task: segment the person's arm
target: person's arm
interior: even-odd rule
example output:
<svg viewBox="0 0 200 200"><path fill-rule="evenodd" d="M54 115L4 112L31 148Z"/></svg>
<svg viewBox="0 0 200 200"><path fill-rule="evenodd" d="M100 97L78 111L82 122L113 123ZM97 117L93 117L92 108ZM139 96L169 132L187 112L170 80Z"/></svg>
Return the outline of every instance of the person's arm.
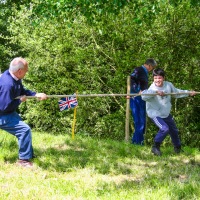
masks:
<svg viewBox="0 0 200 200"><path fill-rule="evenodd" d="M36 96L39 100L46 100L47 99L47 95L44 93L36 93L35 97Z"/></svg>
<svg viewBox="0 0 200 200"><path fill-rule="evenodd" d="M36 92L26 89L21 83L21 89L22 87L20 95L23 96L21 95L30 96L35 96L36 94Z"/></svg>
<svg viewBox="0 0 200 200"><path fill-rule="evenodd" d="M157 93L157 91L150 89L146 89L148 90L144 90L141 92L141 96L142 100L147 101L152 100L150 99L154 98ZM153 94L155 95L152 95Z"/></svg>
<svg viewBox="0 0 200 200"><path fill-rule="evenodd" d="M47 95L44 93L37 93L34 95L29 95L31 96L35 96L39 99L37 100L46 100L47 99ZM27 99L26 95L22 95L24 96L21 96L20 101L23 102L27 100ZM28 95L27 94L27 96L28 96Z"/></svg>
<svg viewBox="0 0 200 200"><path fill-rule="evenodd" d="M37 93L35 92L24 88L23 84L22 87L22 92L21 93L22 97L20 98L21 102L27 101L25 100L27 99L26 96L36 96L39 100L43 100L47 99L47 95L44 93Z"/></svg>
<svg viewBox="0 0 200 200"><path fill-rule="evenodd" d="M129 92L134 93L138 93L140 91L140 87L138 78L139 74L138 68L135 68L131 75L130 76L130 83L131 89L130 87L131 91Z"/></svg>
<svg viewBox="0 0 200 200"><path fill-rule="evenodd" d="M171 83L170 82L171 86L171 90L173 90L170 92L174 93L177 93L176 95L171 95L175 98L182 98L190 96L194 96L195 95L195 91L183 90L173 87L175 86ZM186 94L182 94L181 93L185 93ZM180 93L180 94L179 95L178 93Z"/></svg>
<svg viewBox="0 0 200 200"><path fill-rule="evenodd" d="M196 95L196 91L189 91L189 96L195 96Z"/></svg>

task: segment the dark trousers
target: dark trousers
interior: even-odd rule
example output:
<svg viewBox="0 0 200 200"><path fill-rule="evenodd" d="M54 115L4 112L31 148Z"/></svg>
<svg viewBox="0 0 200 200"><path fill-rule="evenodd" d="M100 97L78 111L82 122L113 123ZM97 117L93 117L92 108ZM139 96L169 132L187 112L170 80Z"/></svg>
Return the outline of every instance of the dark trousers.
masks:
<svg viewBox="0 0 200 200"><path fill-rule="evenodd" d="M154 139L154 142L157 143L162 143L165 138L167 135L168 134L170 135L173 145L176 146L176 147L181 145L181 143L178 134L178 130L176 126L175 122L171 114L166 118L155 117L155 118L151 120L155 123L154 124L159 128L159 130L157 134Z"/></svg>
<svg viewBox="0 0 200 200"><path fill-rule="evenodd" d="M136 96L138 97L131 98L130 101L130 107L131 109L134 122L134 130L135 128L132 139L132 143L136 144L140 144L140 145L144 143L144 137L146 122L146 103L141 98L141 96Z"/></svg>

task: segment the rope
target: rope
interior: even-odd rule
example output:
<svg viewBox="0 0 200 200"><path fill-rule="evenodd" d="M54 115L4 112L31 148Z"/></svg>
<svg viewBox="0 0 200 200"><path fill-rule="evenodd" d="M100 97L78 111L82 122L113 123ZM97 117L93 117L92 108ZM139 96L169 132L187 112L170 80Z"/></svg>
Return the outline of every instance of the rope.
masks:
<svg viewBox="0 0 200 200"><path fill-rule="evenodd" d="M47 95L48 98L54 98L71 97L112 97L117 96L119 97L128 96L132 97L144 95L151 96L159 95L157 94L147 94L135 93L133 94L87 94L71 95ZM165 93L165 95L178 95L185 94L189 94L192 92L182 92L180 93ZM35 96L26 96L27 99L38 98ZM23 96L19 96L14 99L19 99ZM195 94L200 94L200 92L195 92Z"/></svg>

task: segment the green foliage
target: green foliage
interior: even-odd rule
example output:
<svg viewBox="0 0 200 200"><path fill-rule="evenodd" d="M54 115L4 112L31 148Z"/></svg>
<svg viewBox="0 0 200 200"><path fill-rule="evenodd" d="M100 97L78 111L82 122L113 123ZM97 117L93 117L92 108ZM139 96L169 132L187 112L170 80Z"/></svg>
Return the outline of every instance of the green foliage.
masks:
<svg viewBox="0 0 200 200"><path fill-rule="evenodd" d="M6 19L8 16L8 10L6 6L2 3L1 5L0 3L0 27L1 31L0 38L0 53L1 57L0 64L0 73L6 69L6 65L9 59L6 57L8 57L10 52L9 50L10 50L7 39L4 37L7 36L9 34L6 29Z"/></svg>
<svg viewBox="0 0 200 200"><path fill-rule="evenodd" d="M20 10L20 4L25 4L26 6L29 2L29 0L11 0L7 0L5 1L1 1L0 4L0 27L1 31L0 38L0 53L1 57L0 64L0 73L8 68L9 64L13 57L18 56L23 56L24 54L23 50L22 52L21 50L17 43L10 43L10 32L8 31L9 27L9 23L8 19L13 16L12 10L11 8L13 7L17 9L18 10Z"/></svg>
<svg viewBox="0 0 200 200"><path fill-rule="evenodd" d="M9 25L6 30L11 33L9 45L20 47L12 53L12 57L22 52L29 62L29 71L24 81L25 86L31 89L49 94L72 94L78 90L78 94L119 93L126 93L126 78L132 71L134 67L143 64L147 57L154 57L158 62L160 67L164 68L167 73L167 80L171 81L176 87L181 89L198 90L200 85L199 64L199 43L200 39L199 32L200 23L198 2L185 0L181 1L149 1L145 0L133 1L53 1L41 1L35 0L30 4L25 0L20 7L12 6L12 16L7 21ZM77 111L77 132L82 134L120 139L124 138L125 108L125 98L110 98L78 98L79 105ZM20 110L22 115L31 126L39 130L45 130L53 133L70 132L73 118L73 110L59 112L56 99L50 99L44 102L37 102L30 99L26 104L22 104ZM199 137L199 122L195 111L198 106L199 97L189 98L173 101L173 108L172 112L177 122L184 144L197 145L197 141L192 144L191 140L196 141ZM155 132L154 127L149 123L145 142L150 143ZM187 130L182 124L187 122ZM6 53L5 48L1 52ZM150 74L150 83L152 78Z"/></svg>
<svg viewBox="0 0 200 200"><path fill-rule="evenodd" d="M33 12L34 10L34 15L40 16L42 20L43 17L48 19L61 18L68 16L68 14L72 15L71 19L73 20L74 19L76 15L82 15L86 17L88 21L92 21L97 17L95 16L100 16L112 14L117 15L124 6L128 4L128 1L124 0L73 0L43 0L34 6Z"/></svg>

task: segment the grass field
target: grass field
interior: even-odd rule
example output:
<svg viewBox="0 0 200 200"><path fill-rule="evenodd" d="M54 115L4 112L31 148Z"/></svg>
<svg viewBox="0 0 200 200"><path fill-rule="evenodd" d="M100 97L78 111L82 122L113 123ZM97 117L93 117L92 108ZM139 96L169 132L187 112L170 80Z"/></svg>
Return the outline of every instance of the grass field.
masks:
<svg viewBox="0 0 200 200"><path fill-rule="evenodd" d="M37 157L34 161L34 167L30 169L20 167L15 164L18 156L18 151L17 140L12 136L4 132L0 132L0 199L5 200L23 200L27 199L38 200L94 200L120 200L125 199L142 200L196 200L200 199L200 153L199 149L184 147L184 152L179 155L175 155L171 146L161 148L164 156L158 157L154 156L150 151L151 148L147 146L138 146L123 142L119 142L111 140L99 140L84 136L76 135L73 141L69 135L53 135L46 133L33 132L33 144Z"/></svg>

